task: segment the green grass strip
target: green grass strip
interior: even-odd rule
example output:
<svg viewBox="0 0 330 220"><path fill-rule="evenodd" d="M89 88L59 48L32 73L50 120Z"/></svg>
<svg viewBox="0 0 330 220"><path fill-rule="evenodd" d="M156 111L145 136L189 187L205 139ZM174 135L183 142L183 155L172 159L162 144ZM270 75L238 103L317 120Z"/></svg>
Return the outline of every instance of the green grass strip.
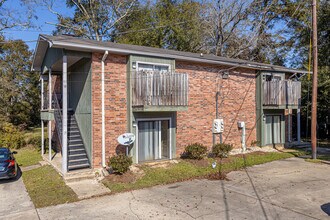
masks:
<svg viewBox="0 0 330 220"><path fill-rule="evenodd" d="M165 168L151 168L147 166L142 167L145 173L146 174L135 182L126 183L116 182L106 179L103 180L103 184L109 188L113 193L123 192L124 191L133 190L159 185L172 183L196 178L202 178L208 175L213 173L218 172L218 169L214 169L210 166L206 167L202 167L198 166L186 161L182 160L177 164L174 164L169 167ZM223 164L222 168L224 172L228 172L241 169L245 167L261 164L277 160L284 159L300 155L300 152L281 153L275 152L265 153L261 154L255 153L247 154L240 157L231 156L229 162ZM215 159L209 159L211 164Z"/></svg>
<svg viewBox="0 0 330 220"><path fill-rule="evenodd" d="M38 162L42 160L40 153L38 150L31 148L21 148L23 149L15 150L15 151L19 152L15 156L17 163L22 167L24 167L32 165L38 164Z"/></svg>
<svg viewBox="0 0 330 220"><path fill-rule="evenodd" d="M39 208L54 205L73 202L78 201L78 197L77 196L72 189L67 186L61 176L50 166L44 166L39 168L24 172L22 177L25 185L30 196L36 208Z"/></svg>

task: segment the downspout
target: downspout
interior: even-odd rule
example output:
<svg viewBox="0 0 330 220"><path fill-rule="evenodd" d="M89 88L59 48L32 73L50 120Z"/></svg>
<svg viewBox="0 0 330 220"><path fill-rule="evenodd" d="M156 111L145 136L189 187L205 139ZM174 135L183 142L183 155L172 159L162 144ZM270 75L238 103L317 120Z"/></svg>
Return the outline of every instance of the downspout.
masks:
<svg viewBox="0 0 330 220"><path fill-rule="evenodd" d="M216 118L219 119L219 102L218 104L219 100L220 91L217 91L216 94ZM222 133L218 134L220 135L220 142L222 145Z"/></svg>
<svg viewBox="0 0 330 220"><path fill-rule="evenodd" d="M108 55L108 51L105 51L105 52L102 58L101 80L101 93L102 99L101 97L102 109L102 167L106 167L105 158L105 81L105 75L104 71L105 65L105 61Z"/></svg>

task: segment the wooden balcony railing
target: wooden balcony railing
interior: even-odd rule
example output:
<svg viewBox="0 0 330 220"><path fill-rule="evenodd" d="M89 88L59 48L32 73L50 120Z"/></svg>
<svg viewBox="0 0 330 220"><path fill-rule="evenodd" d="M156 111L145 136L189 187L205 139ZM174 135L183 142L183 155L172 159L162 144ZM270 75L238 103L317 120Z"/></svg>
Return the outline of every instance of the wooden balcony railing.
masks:
<svg viewBox="0 0 330 220"><path fill-rule="evenodd" d="M170 72L146 71L132 73L132 106L188 106L188 95L189 89L188 78L188 74L183 74Z"/></svg>
<svg viewBox="0 0 330 220"><path fill-rule="evenodd" d="M264 81L263 84L263 105L266 106L297 106L300 104L301 94L301 82L295 81L283 80L279 80L281 81Z"/></svg>

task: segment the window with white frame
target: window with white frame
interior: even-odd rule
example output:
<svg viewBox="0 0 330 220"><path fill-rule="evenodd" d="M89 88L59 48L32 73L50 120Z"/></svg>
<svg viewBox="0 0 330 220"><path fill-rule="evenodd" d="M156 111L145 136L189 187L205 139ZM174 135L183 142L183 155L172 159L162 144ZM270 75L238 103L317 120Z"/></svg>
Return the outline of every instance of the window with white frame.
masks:
<svg viewBox="0 0 330 220"><path fill-rule="evenodd" d="M145 63L137 62L137 70L138 72L143 71L154 71L165 72L169 72L170 70L170 65L164 64L159 64Z"/></svg>

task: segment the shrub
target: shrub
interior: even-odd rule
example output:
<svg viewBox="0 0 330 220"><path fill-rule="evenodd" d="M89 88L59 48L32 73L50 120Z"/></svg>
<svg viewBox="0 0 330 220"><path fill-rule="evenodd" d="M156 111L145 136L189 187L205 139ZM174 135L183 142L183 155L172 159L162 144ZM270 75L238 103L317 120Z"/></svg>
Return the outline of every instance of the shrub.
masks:
<svg viewBox="0 0 330 220"><path fill-rule="evenodd" d="M26 143L27 145L31 145L33 147L37 149L41 149L42 142L41 139L41 135L36 135L38 136L33 136L29 138L26 138ZM44 146L47 147L48 145L48 137L44 137Z"/></svg>
<svg viewBox="0 0 330 220"><path fill-rule="evenodd" d="M183 158L194 159L199 159L197 160L203 159L207 152L207 147L206 147L203 145L198 143L194 143L194 144L187 145L185 148L185 150L182 156Z"/></svg>
<svg viewBox="0 0 330 220"><path fill-rule="evenodd" d="M212 154L216 157L218 157L223 158L228 156L228 154L232 149L233 148L232 145L228 144L227 144L221 143L223 144L217 144L212 147Z"/></svg>
<svg viewBox="0 0 330 220"><path fill-rule="evenodd" d="M0 143L1 147L6 147L14 149L18 149L24 146L25 142L24 141L24 137L23 133L16 128L13 124L9 123L2 123L0 127Z"/></svg>
<svg viewBox="0 0 330 220"><path fill-rule="evenodd" d="M119 154L114 156L109 159L109 166L111 166L114 172L121 174L122 174L128 171L130 166L132 165L132 158L123 154Z"/></svg>

